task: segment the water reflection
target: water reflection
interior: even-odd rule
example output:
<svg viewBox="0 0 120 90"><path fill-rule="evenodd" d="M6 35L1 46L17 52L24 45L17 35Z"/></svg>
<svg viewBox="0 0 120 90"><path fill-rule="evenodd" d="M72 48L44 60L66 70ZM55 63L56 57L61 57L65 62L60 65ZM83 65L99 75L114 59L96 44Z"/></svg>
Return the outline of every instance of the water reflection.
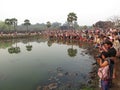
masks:
<svg viewBox="0 0 120 90"><path fill-rule="evenodd" d="M10 47L9 49L8 47L8 52L11 54L16 53L16 54L20 53L20 47Z"/></svg>
<svg viewBox="0 0 120 90"><path fill-rule="evenodd" d="M17 39L15 39L15 47L11 46L12 47L8 48L8 52L11 54L16 53L17 54L21 52L20 48L17 44Z"/></svg>
<svg viewBox="0 0 120 90"><path fill-rule="evenodd" d="M44 38L32 38L28 39L22 39L12 40L5 43L12 43L1 51L0 49L1 56L0 65L0 76L2 72L6 78L7 75L7 78L2 81L0 81L0 90L8 90L9 87L11 90L15 90L17 87L17 90L54 90L80 90L83 86L87 84L87 80L89 79L88 74L91 70L91 65L92 59L89 58L89 54L86 54L86 49L88 49L87 43L85 44L82 42L67 40L48 40ZM11 54L5 52L8 52L8 48L12 48L10 47L19 47L20 49L20 54ZM27 50L28 47L25 46L29 46L30 53ZM84 52L84 56L80 54ZM6 44L1 42L0 42L0 44ZM6 55L7 53L7 57L5 57ZM4 46L2 45L0 45L0 46Z"/></svg>
<svg viewBox="0 0 120 90"><path fill-rule="evenodd" d="M29 51L33 50L32 49L32 45L30 45L30 38L26 39L28 40L28 42L26 46L26 50Z"/></svg>
<svg viewBox="0 0 120 90"><path fill-rule="evenodd" d="M47 44L50 48L52 45L53 42L54 44L54 41L50 40L47 42Z"/></svg>
<svg viewBox="0 0 120 90"><path fill-rule="evenodd" d="M13 44L11 40L0 40L0 49L5 49L11 46L13 45L11 44Z"/></svg>
<svg viewBox="0 0 120 90"><path fill-rule="evenodd" d="M71 57L72 57L76 56L77 52L77 49L74 49L73 46L73 41L72 43L72 47L67 50L68 51L68 55Z"/></svg>

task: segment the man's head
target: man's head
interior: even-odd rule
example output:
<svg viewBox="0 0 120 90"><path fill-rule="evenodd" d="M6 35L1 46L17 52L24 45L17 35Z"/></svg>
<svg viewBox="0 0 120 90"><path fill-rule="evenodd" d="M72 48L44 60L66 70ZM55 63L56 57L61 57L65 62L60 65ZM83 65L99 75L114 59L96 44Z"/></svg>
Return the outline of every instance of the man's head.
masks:
<svg viewBox="0 0 120 90"><path fill-rule="evenodd" d="M113 45L114 44L110 41L108 40L107 39L104 43L105 48L111 48Z"/></svg>

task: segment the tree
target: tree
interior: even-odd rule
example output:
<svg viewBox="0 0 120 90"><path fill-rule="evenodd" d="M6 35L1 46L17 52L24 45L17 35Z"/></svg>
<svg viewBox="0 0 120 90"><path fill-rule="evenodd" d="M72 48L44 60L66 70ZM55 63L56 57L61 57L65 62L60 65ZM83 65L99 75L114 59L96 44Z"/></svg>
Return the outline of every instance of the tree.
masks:
<svg viewBox="0 0 120 90"><path fill-rule="evenodd" d="M105 30L106 29L113 28L114 27L114 23L110 21L99 21L95 23L94 26L94 27L104 29Z"/></svg>
<svg viewBox="0 0 120 90"><path fill-rule="evenodd" d="M15 18L14 18L10 19L10 20L13 26L15 31L16 31L17 21L17 19Z"/></svg>
<svg viewBox="0 0 120 90"><path fill-rule="evenodd" d="M12 24L11 19L7 19L9 18L5 19L5 24L8 25L9 29L10 32L10 28Z"/></svg>
<svg viewBox="0 0 120 90"><path fill-rule="evenodd" d="M8 30L9 28L10 27L6 24L4 23L6 22L0 21L0 31Z"/></svg>
<svg viewBox="0 0 120 90"><path fill-rule="evenodd" d="M77 22L75 20L74 24L74 28L78 30L80 28Z"/></svg>
<svg viewBox="0 0 120 90"><path fill-rule="evenodd" d="M52 22L51 28L55 30L59 29L61 25L61 23L55 22L53 24Z"/></svg>
<svg viewBox="0 0 120 90"><path fill-rule="evenodd" d="M115 26L118 27L120 26L120 16L113 16L108 19L113 22L114 22Z"/></svg>
<svg viewBox="0 0 120 90"><path fill-rule="evenodd" d="M82 28L85 30L88 28L85 24Z"/></svg>
<svg viewBox="0 0 120 90"><path fill-rule="evenodd" d="M46 24L47 28L50 28L51 26L51 24L49 20Z"/></svg>
<svg viewBox="0 0 120 90"><path fill-rule="evenodd" d="M29 20L27 19L25 19L24 22L23 26L24 25L25 25L27 30L28 33L28 26L32 25L31 24Z"/></svg>
<svg viewBox="0 0 120 90"><path fill-rule="evenodd" d="M68 14L67 21L69 24L69 25L73 27L73 24L76 20L77 22L77 17L75 13L73 12L72 12Z"/></svg>

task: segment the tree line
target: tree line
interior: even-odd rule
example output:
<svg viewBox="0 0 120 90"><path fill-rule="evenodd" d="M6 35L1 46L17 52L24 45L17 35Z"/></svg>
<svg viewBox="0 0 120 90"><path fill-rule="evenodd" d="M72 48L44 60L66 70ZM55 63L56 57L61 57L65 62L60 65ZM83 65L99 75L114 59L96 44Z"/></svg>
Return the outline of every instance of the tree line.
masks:
<svg viewBox="0 0 120 90"><path fill-rule="evenodd" d="M76 14L77 13L71 12L67 15L67 19L66 19L67 21L63 24L62 24L58 22L50 23L52 22L48 21L45 23L41 23L31 24L30 20L26 19L24 21L21 25L18 25L18 19L14 18L8 18L3 21L0 21L0 32L2 31L6 32L4 31L8 32L15 31L26 31L24 32L33 31L48 30L58 30L63 29L61 30L68 29L81 30L81 29L83 30L95 28L96 30L96 28L99 29L103 29L103 30L111 28L120 28L120 17L118 16L114 16L109 19L110 20L104 21L99 21L94 24L90 26L84 25L85 26L80 26L77 22L77 18L78 18Z"/></svg>

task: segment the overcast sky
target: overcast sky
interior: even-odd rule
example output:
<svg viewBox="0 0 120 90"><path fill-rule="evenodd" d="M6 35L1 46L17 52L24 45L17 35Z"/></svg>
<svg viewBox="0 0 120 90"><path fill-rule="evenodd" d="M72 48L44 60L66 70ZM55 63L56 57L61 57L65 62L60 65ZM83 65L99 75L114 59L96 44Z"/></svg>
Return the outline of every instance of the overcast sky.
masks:
<svg viewBox="0 0 120 90"><path fill-rule="evenodd" d="M4 21L7 18L14 18L14 17L18 19L18 23L21 24L25 19L29 19L32 24L39 23L46 23L47 21L54 22L59 22L63 23L66 22L67 16L70 12L75 12L78 17L78 18L77 22L81 25L91 25L100 20L106 20L112 16L118 15L119 17L120 15L120 0L0 0L0 20Z"/></svg>

